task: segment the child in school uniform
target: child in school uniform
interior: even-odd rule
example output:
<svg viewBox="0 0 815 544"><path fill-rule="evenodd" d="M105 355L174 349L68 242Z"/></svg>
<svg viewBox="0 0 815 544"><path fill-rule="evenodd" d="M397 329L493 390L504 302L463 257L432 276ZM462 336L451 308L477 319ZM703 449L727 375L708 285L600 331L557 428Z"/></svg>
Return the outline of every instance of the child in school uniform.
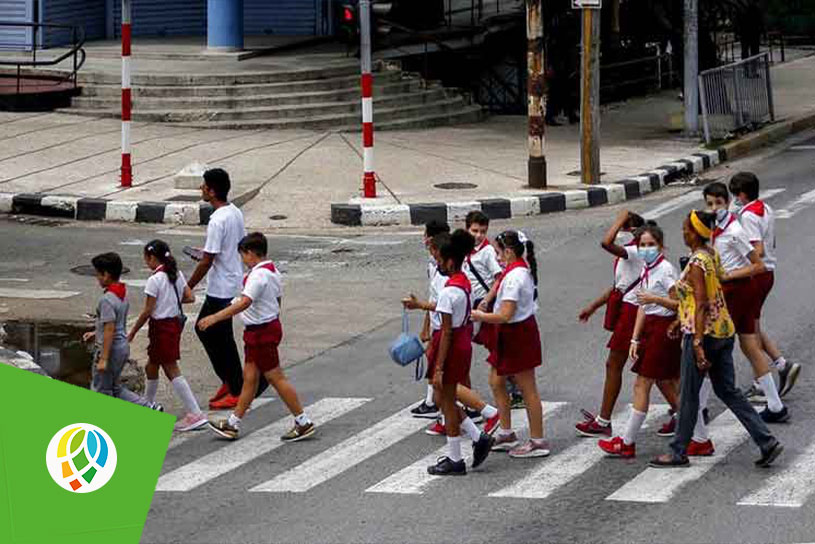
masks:
<svg viewBox="0 0 815 544"><path fill-rule="evenodd" d="M282 339L282 326L279 318L282 298L282 281L281 274L267 257L268 245L266 237L260 233L250 233L239 242L239 252L243 263L250 271L245 275L242 293L231 305L213 315L205 317L197 324L203 331L221 321L227 320L239 313L246 327L244 333L245 357L243 385L236 408L226 419L210 422L210 428L221 437L233 440L238 438L241 422L257 392L258 382L262 374L274 388L294 417L294 426L280 438L285 442L295 442L312 436L317 428L304 412L296 391L280 367L278 347Z"/></svg>
<svg viewBox="0 0 815 544"><path fill-rule="evenodd" d="M147 377L145 397L151 402L155 401L159 380L159 370L162 369L174 390L185 406L186 414L176 427L180 432L192 431L207 424L207 417L202 411L187 381L181 373L178 363L180 356L180 343L185 321L182 304L195 302L195 297L187 285L186 280L180 271L167 243L161 240L153 240L145 246L143 254L145 262L152 272L145 285L145 305L128 335L128 342L131 343L143 326L147 323L149 340L148 353L148 362L145 369Z"/></svg>
<svg viewBox="0 0 815 544"><path fill-rule="evenodd" d="M534 245L521 232L505 231L497 237L495 243L499 258L507 265L497 290L497 296L493 312L475 310L472 316L473 320L497 325L497 338L495 348L488 360L491 364L490 385L499 408L500 426L493 450L508 451L511 457L520 458L548 456L550 452L543 435L542 407L535 377L535 369L542 364L542 345L536 317L537 309L537 263L534 252ZM531 440L520 446L516 434L512 429L509 399L506 389L506 378L513 375L526 402Z"/></svg>
<svg viewBox="0 0 815 544"><path fill-rule="evenodd" d="M669 296L678 278L677 270L664 256L664 234L658 226L646 225L638 231L638 254L643 263L638 290L639 306L629 352L634 363L632 370L637 376L634 386L633 406L624 434L610 439L600 439L597 445L609 455L631 458L636 456L636 437L647 415L651 390L655 383L660 383L660 388L674 411L678 411L678 399L681 353L681 343L678 336L669 337L668 332L675 320L678 301ZM688 455L695 454L689 449Z"/></svg>

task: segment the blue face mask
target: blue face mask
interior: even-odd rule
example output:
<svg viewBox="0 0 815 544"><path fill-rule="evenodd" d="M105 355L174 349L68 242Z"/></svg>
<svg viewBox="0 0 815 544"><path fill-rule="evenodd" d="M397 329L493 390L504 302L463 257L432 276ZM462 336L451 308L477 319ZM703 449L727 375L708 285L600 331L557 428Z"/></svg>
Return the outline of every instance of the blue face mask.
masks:
<svg viewBox="0 0 815 544"><path fill-rule="evenodd" d="M638 253L641 259L642 259L648 264L652 264L659 257L660 253L658 247L642 247L638 249Z"/></svg>
<svg viewBox="0 0 815 544"><path fill-rule="evenodd" d="M740 199L734 199L733 203L732 204L733 209L737 212L741 210L745 205Z"/></svg>
<svg viewBox="0 0 815 544"><path fill-rule="evenodd" d="M716 219L717 223L724 223L724 222L728 217L729 213L727 209L720 209L716 211Z"/></svg>

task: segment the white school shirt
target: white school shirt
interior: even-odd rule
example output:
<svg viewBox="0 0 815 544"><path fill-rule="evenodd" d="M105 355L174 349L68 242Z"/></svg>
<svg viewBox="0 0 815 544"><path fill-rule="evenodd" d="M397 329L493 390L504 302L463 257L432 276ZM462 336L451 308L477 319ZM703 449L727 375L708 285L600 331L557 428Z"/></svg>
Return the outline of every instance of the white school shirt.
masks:
<svg viewBox="0 0 815 544"><path fill-rule="evenodd" d="M537 313L538 305L535 299L535 286L531 273L527 267L519 267L512 270L505 275L498 290L495 306L498 310L504 301L511 301L516 303L516 311L509 323L517 323L525 320Z"/></svg>
<svg viewBox="0 0 815 544"><path fill-rule="evenodd" d="M211 215L207 229L207 236L204 251L214 255L213 263L207 275L207 295L216 298L231 299L240 292L243 273L242 262L238 252L238 245L241 239L246 235L243 213L231 203L214 211Z"/></svg>
<svg viewBox="0 0 815 544"><path fill-rule="evenodd" d="M464 325L469 313L469 307L468 298L464 290L458 287L452 286L444 286L439 293L435 314L439 315L439 321L441 321L441 314L447 314L452 316L452 328L458 328ZM442 327L440 323L439 329Z"/></svg>
<svg viewBox="0 0 815 544"><path fill-rule="evenodd" d="M647 281L643 279L634 291L648 292L657 296L668 298L670 290L678 280L677 270L668 259L663 259L660 263L649 270ZM650 315L670 317L677 313L655 303L642 306L646 315ZM645 269L644 266L640 275L644 277Z"/></svg>
<svg viewBox="0 0 815 544"><path fill-rule="evenodd" d="M740 222L746 233L750 242L762 242L764 247L764 255L762 258L766 268L771 271L776 270L777 260L774 254L775 244L775 235L774 228L775 222L774 211L764 202L764 216L759 216L751 210L751 207L760 201L753 201L745 206L740 212Z"/></svg>
<svg viewBox="0 0 815 544"><path fill-rule="evenodd" d="M638 253L638 249L636 245L625 245L624 248L628 256L628 259L618 258L615 262L615 288L622 292L629 288L632 284L638 280L644 264ZM639 306L637 299L637 286L629 291L623 298L624 302Z"/></svg>
<svg viewBox="0 0 815 544"><path fill-rule="evenodd" d="M430 303L438 303L439 296L441 292L445 287L446 283L450 278L441 273L437 266L434 266L433 274L430 279L428 291L429 296L428 299ZM440 330L442 324L440 315L435 311L430 311L431 331Z"/></svg>
<svg viewBox="0 0 815 544"><path fill-rule="evenodd" d="M166 273L160 270L149 277L146 283L144 291L146 295L156 298L155 306L151 316L152 319L166 319L176 317L180 314L179 305L179 300L183 299L185 288L187 284L183 275L179 270L177 279L173 288ZM178 299L176 296L176 291L178 294Z"/></svg>
<svg viewBox="0 0 815 544"><path fill-rule="evenodd" d="M475 269L486 284L488 288L491 288L497 275L502 273L502 269L497 258L497 253L494 247L485 239L479 247L464 261L462 269L467 276L471 284L473 301L479 300L485 298L488 293L478 280L472 269Z"/></svg>
<svg viewBox="0 0 815 544"><path fill-rule="evenodd" d="M278 318L280 312L279 299L282 295L282 276L276 268L274 272L262 266L271 263L270 259L259 263L248 273L242 294L252 300L252 305L240 314L245 325L258 325L268 323Z"/></svg>
<svg viewBox="0 0 815 544"><path fill-rule="evenodd" d="M714 246L720 257L723 268L728 273L738 269L746 267L751 264L748 256L754 249L750 242L747 234L737 219L736 215L729 215L718 227L724 229L715 235L714 242Z"/></svg>

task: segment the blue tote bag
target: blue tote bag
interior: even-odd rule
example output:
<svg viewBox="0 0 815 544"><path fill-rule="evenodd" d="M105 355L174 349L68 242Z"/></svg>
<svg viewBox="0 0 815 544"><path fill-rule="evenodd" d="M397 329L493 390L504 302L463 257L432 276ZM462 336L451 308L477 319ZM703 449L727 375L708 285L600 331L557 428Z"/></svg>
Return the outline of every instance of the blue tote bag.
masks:
<svg viewBox="0 0 815 544"><path fill-rule="evenodd" d="M403 308L402 325L402 331L398 338L392 343L389 349L390 356L394 362L403 367L415 362L416 363L415 374L416 381L421 380L424 370L423 360L424 354L424 348L418 336L409 332L409 318L407 310Z"/></svg>

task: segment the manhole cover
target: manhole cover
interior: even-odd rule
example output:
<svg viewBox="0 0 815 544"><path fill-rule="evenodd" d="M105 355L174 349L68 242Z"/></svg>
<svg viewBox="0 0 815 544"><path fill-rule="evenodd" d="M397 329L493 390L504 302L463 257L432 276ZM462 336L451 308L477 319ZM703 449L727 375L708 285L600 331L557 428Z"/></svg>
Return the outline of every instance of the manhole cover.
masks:
<svg viewBox="0 0 815 544"><path fill-rule="evenodd" d="M579 170L575 170L567 173L568 176L573 176L578 177L576 176L581 176L581 171ZM604 176L606 173L601 171L600 176Z"/></svg>
<svg viewBox="0 0 815 544"><path fill-rule="evenodd" d="M286 220L288 216L280 214L276 214L269 217L269 219L273 221L277 221Z"/></svg>
<svg viewBox="0 0 815 544"><path fill-rule="evenodd" d="M462 182L447 182L434 185L435 188L446 190L455 190L472 189L477 188L477 184Z"/></svg>
<svg viewBox="0 0 815 544"><path fill-rule="evenodd" d="M92 265L82 265L69 269L72 273L83 276L89 276L93 277L96 273ZM130 272L129 268L123 266L122 275L124 275Z"/></svg>
<svg viewBox="0 0 815 544"><path fill-rule="evenodd" d="M197 202L201 201L201 195L192 195L180 194L182 195L177 195L167 199L168 201L179 202Z"/></svg>

